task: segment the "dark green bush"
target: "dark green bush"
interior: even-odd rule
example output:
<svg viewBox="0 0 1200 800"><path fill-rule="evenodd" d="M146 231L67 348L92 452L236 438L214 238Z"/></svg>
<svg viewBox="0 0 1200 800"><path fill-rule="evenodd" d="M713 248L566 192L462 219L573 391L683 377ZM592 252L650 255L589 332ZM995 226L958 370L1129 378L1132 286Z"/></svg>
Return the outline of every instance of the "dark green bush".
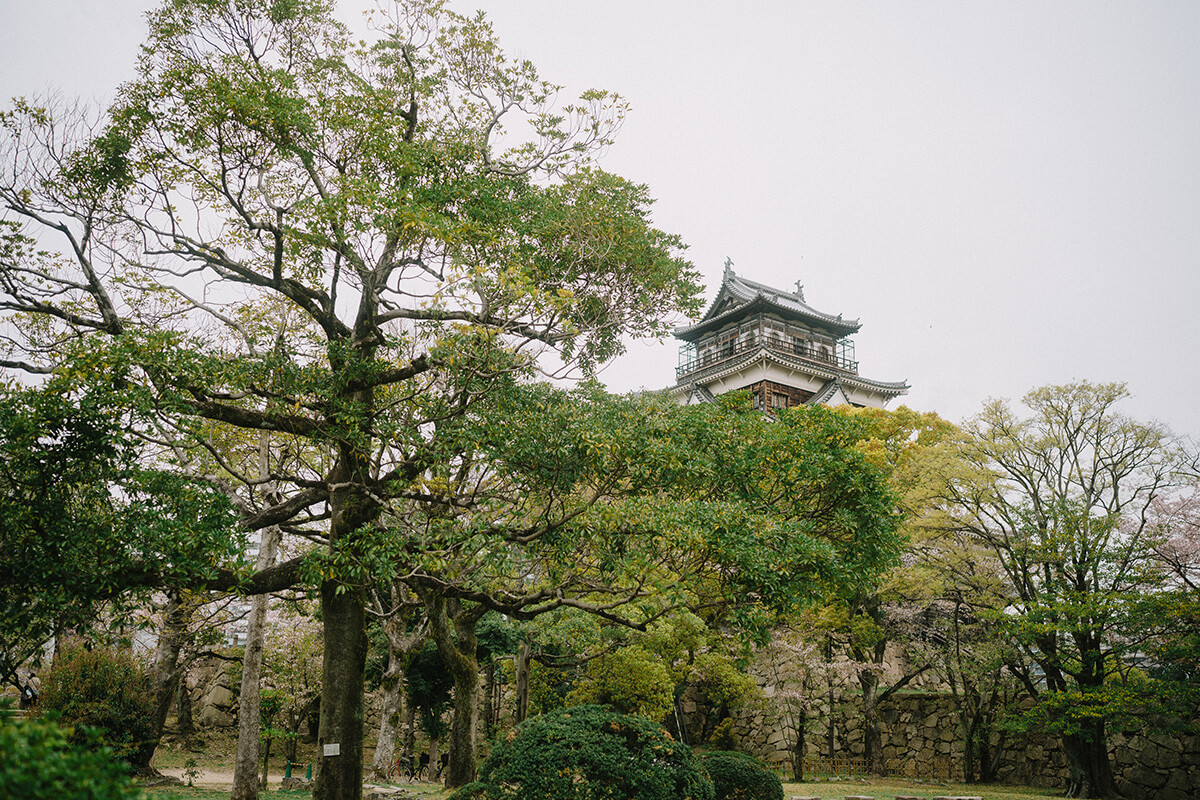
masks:
<svg viewBox="0 0 1200 800"><path fill-rule="evenodd" d="M549 712L524 723L510 740L500 743L481 767L479 780L456 793L453 800L714 800L713 785L689 748L673 740L659 724L644 718L623 715L599 706L578 706Z"/></svg>
<svg viewBox="0 0 1200 800"><path fill-rule="evenodd" d="M86 746L73 745L67 739L74 732L69 728L61 728L52 720L44 718L21 718L10 715L11 709L0 707L0 797L27 800L133 800L144 796L135 789L125 767L109 749L93 742ZM78 731L79 735L87 739L86 731Z"/></svg>
<svg viewBox="0 0 1200 800"><path fill-rule="evenodd" d="M715 800L783 800L783 788L780 779L760 762L752 757L738 752L720 751L711 751L700 756L700 761L708 772L715 786Z"/></svg>
<svg viewBox="0 0 1200 800"><path fill-rule="evenodd" d="M137 768L144 768L153 754L151 722L153 705L150 676L129 652L98 647L91 650L75 647L58 654L44 684L41 702L43 709L57 713L62 724L76 727L71 742L84 745L83 725L99 730L104 743L111 747L118 758Z"/></svg>

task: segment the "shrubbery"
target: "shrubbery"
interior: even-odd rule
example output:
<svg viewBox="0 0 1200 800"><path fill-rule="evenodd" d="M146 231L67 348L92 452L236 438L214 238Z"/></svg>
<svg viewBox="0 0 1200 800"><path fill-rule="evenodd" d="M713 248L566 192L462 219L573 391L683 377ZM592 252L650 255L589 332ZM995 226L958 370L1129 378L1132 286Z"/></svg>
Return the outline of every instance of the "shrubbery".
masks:
<svg viewBox="0 0 1200 800"><path fill-rule="evenodd" d="M579 706L557 710L526 721L509 741L501 742L481 767L479 780L456 793L453 800L714 800L714 787L690 749L674 740L659 724L644 718L623 715L598 706Z"/></svg>
<svg viewBox="0 0 1200 800"><path fill-rule="evenodd" d="M722 721L715 726L709 739L709 745L722 751L733 751L737 746L737 738L735 733L733 720L726 716Z"/></svg>
<svg viewBox="0 0 1200 800"><path fill-rule="evenodd" d="M741 753L725 751L712 751L701 755L700 761L707 771L715 786L715 800L783 800L783 789L780 778L752 757Z"/></svg>
<svg viewBox="0 0 1200 800"><path fill-rule="evenodd" d="M0 797L27 800L132 800L143 796L134 787L125 767L114 755L110 749L90 740L85 730L73 731L44 718L22 718L11 716L11 708L0 708ZM72 745L67 739L74 733L78 733L88 746Z"/></svg>
<svg viewBox="0 0 1200 800"><path fill-rule="evenodd" d="M95 728L118 758L138 768L146 767L151 756L153 701L150 676L130 653L102 648L89 650L77 647L59 653L44 684L41 705L47 711L57 712L62 724L76 727L71 742L85 744L83 725Z"/></svg>
<svg viewBox="0 0 1200 800"><path fill-rule="evenodd" d="M620 713L635 715L661 721L670 713L672 708L674 683L666 666L658 659L639 646L628 646L606 654L590 662L580 683L567 698L569 703L604 705Z"/></svg>

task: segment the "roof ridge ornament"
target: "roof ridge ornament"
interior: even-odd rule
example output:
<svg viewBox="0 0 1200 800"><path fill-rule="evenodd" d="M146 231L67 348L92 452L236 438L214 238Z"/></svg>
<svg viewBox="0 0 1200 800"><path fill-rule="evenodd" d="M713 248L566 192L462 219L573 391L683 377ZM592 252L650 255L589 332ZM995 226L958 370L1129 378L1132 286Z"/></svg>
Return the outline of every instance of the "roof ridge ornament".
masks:
<svg viewBox="0 0 1200 800"><path fill-rule="evenodd" d="M724 274L725 278L732 277L734 273L733 269L734 263L731 258L727 256L724 263Z"/></svg>
<svg viewBox="0 0 1200 800"><path fill-rule="evenodd" d="M803 289L803 284L801 280L797 280L795 283L796 290L794 293L802 302L806 302L805 299Z"/></svg>

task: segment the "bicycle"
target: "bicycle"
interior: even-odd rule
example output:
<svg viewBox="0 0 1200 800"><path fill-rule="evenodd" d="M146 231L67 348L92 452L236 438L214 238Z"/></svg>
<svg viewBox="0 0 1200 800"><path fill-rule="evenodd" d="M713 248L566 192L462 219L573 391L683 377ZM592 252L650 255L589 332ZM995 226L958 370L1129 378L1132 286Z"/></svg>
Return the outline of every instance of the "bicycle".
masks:
<svg viewBox="0 0 1200 800"><path fill-rule="evenodd" d="M418 760L413 757L407 757L401 754L391 764L386 773L387 780L396 781L403 779L411 782L420 779L421 775L427 773L429 762L428 754L422 754Z"/></svg>

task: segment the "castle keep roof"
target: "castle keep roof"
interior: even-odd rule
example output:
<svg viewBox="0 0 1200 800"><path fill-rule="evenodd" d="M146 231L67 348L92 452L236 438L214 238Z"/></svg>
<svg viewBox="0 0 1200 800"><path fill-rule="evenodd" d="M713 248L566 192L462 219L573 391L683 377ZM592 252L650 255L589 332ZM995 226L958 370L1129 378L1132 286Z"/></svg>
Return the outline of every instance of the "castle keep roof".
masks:
<svg viewBox="0 0 1200 800"><path fill-rule="evenodd" d="M805 302L802 291L788 292L761 284L736 275L728 265L718 294L699 322L677 328L673 332L676 338L686 341L695 341L705 334L739 318L762 311L774 312L786 319L792 319L828 330L833 336L840 338L857 332L862 324L857 320L844 320L841 314L833 315L816 310Z"/></svg>

